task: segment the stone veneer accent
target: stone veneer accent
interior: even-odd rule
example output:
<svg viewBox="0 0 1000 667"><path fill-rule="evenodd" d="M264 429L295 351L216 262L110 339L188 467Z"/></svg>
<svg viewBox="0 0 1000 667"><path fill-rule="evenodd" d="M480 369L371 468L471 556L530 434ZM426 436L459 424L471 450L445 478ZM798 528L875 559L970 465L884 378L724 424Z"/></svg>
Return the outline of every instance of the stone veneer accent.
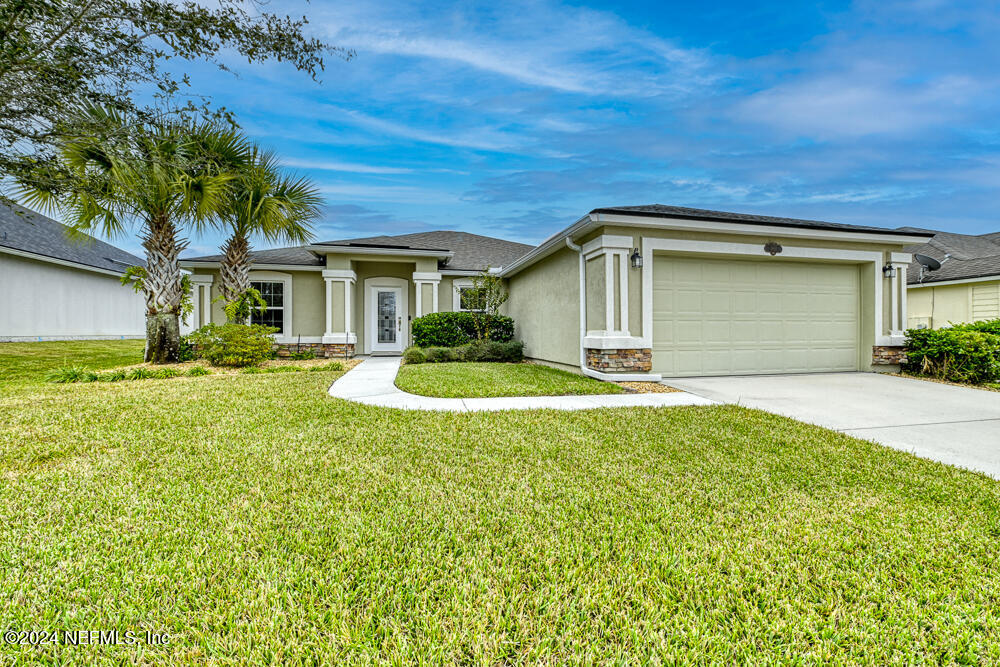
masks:
<svg viewBox="0 0 1000 667"><path fill-rule="evenodd" d="M641 349L598 349L586 348L586 364L588 368L603 372L651 372L651 349L647 348Z"/></svg>
<svg viewBox="0 0 1000 667"><path fill-rule="evenodd" d="M876 366L883 365L898 365L905 364L907 360L904 347L900 346L873 346L872 351L872 364Z"/></svg>
<svg viewBox="0 0 1000 667"><path fill-rule="evenodd" d="M355 352L355 344L325 343L277 343L274 347L277 353L278 357L288 357L297 350L303 351L307 349L311 349L317 357L330 358L350 358L354 356Z"/></svg>

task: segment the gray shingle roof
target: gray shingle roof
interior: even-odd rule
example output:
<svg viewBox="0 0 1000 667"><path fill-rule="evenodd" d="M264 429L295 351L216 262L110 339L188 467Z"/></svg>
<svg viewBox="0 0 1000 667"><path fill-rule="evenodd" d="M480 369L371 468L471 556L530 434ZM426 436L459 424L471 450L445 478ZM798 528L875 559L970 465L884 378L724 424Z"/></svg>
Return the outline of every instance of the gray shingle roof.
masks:
<svg viewBox="0 0 1000 667"><path fill-rule="evenodd" d="M531 250L535 246L459 231L431 231L404 235L367 237L318 243L324 245L399 248L419 250L444 250L454 252L453 256L444 268L455 270L481 271L491 267L505 266Z"/></svg>
<svg viewBox="0 0 1000 667"><path fill-rule="evenodd" d="M402 249L453 252L453 256L442 269L479 271L508 264L533 248L533 246L459 231L432 231L402 235L365 237L321 242L312 245L317 246L355 247L370 249ZM325 260L303 247L291 247L271 250L256 251L251 254L255 263L319 266L325 265ZM222 259L221 254L184 259L190 261L217 262Z"/></svg>
<svg viewBox="0 0 1000 667"><path fill-rule="evenodd" d="M267 250L252 251L250 254L254 263L263 264L314 266L325 266L325 260L302 246L296 246ZM223 258L222 254L187 258L182 258L181 262L193 261L198 262L220 262Z"/></svg>
<svg viewBox="0 0 1000 667"><path fill-rule="evenodd" d="M927 243L905 247L906 252L924 254L944 263L938 271L925 271L922 283L929 283L996 276L1000 277L1000 233L996 232L982 235L966 235L947 232L931 232L935 236ZM908 267L907 278L908 285L920 282L920 265L915 261ZM904 230L915 231L915 228L900 228ZM945 261L945 255L951 256Z"/></svg>
<svg viewBox="0 0 1000 667"><path fill-rule="evenodd" d="M812 220L768 216L662 205L658 204L601 208L593 210L591 214L615 214L642 215L652 217L697 219L715 222L765 224L770 226L824 229L851 232L873 232L894 235L913 235L913 232L870 226L863 226Z"/></svg>
<svg viewBox="0 0 1000 667"><path fill-rule="evenodd" d="M77 234L75 238L70 238L68 232L70 228L50 218L20 206L0 204L0 246L92 267L123 273L127 267L135 265L144 266L146 262L138 257L105 242L84 234Z"/></svg>

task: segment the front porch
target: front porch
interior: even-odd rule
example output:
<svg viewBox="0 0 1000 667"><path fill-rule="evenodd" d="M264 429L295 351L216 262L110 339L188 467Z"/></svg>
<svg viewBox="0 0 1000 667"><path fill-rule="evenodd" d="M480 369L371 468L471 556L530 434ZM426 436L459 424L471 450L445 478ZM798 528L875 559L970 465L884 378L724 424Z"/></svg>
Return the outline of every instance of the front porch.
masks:
<svg viewBox="0 0 1000 667"><path fill-rule="evenodd" d="M415 318L431 313L461 309L460 290L471 286L471 277L478 272L440 269L437 257L329 253L323 259L324 265L312 267L299 266L255 265L250 277L252 286L260 291L268 305L267 312L253 315L251 322L276 327L275 342L279 356L287 356L297 351L312 350L318 357L349 358L359 355L398 355L411 343L410 325ZM219 295L218 270L214 267L198 267L192 276L194 311L186 327L194 330L210 322L225 322L226 318Z"/></svg>

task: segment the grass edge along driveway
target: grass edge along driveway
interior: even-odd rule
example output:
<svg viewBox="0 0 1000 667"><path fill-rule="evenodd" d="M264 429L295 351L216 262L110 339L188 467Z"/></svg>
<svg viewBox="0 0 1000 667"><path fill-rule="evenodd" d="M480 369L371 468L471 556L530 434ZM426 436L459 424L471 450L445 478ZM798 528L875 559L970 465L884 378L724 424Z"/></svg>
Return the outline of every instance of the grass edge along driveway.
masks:
<svg viewBox="0 0 1000 667"><path fill-rule="evenodd" d="M332 399L324 391L338 372L212 376L156 382L71 385L26 384L0 397L0 564L0 616L8 628L119 629L170 633L168 646L0 646L16 663L101 662L252 664L338 662L517 663L602 662L859 664L940 663L996 664L1000 659L996 546L1000 531L1000 491L993 480L795 421L735 406L450 414L388 410Z"/></svg>
<svg viewBox="0 0 1000 667"><path fill-rule="evenodd" d="M403 364L395 381L397 387L406 392L425 396L451 398L617 394L624 391L620 386L540 364L526 363L455 362L447 363Z"/></svg>

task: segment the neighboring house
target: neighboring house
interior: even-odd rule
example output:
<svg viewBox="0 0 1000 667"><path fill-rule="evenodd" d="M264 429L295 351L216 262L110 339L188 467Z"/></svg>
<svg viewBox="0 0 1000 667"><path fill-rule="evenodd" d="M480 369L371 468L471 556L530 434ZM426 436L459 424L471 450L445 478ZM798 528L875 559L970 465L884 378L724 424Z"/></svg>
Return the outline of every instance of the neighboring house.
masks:
<svg viewBox="0 0 1000 667"><path fill-rule="evenodd" d="M1000 233L968 235L912 228L901 228L905 231L930 234L934 237L924 244L906 247L908 252L923 254L941 262L941 268L935 271L924 270L921 276L920 265L914 260L908 273L908 328L938 328L953 324L1000 318Z"/></svg>
<svg viewBox="0 0 1000 667"><path fill-rule="evenodd" d="M145 306L143 296L119 280L128 266L145 264L141 259L109 244L83 234L70 239L68 226L21 207L0 205L0 341L143 338L145 334Z"/></svg>
<svg viewBox="0 0 1000 667"><path fill-rule="evenodd" d="M469 277L489 267L506 279L510 295L505 311L514 318L528 358L579 370L594 377L618 379L677 376L869 370L898 363L906 318L905 276L911 257L903 247L929 240L927 233L653 205L597 209L536 247L466 233L445 231L333 241L255 253L251 279L272 306L256 320L281 327L279 344L309 344L328 354L399 353L408 345L411 319L432 312L462 309L461 288L470 285ZM218 293L218 256L182 260L196 284L196 325L225 319L220 304L211 302Z"/></svg>

